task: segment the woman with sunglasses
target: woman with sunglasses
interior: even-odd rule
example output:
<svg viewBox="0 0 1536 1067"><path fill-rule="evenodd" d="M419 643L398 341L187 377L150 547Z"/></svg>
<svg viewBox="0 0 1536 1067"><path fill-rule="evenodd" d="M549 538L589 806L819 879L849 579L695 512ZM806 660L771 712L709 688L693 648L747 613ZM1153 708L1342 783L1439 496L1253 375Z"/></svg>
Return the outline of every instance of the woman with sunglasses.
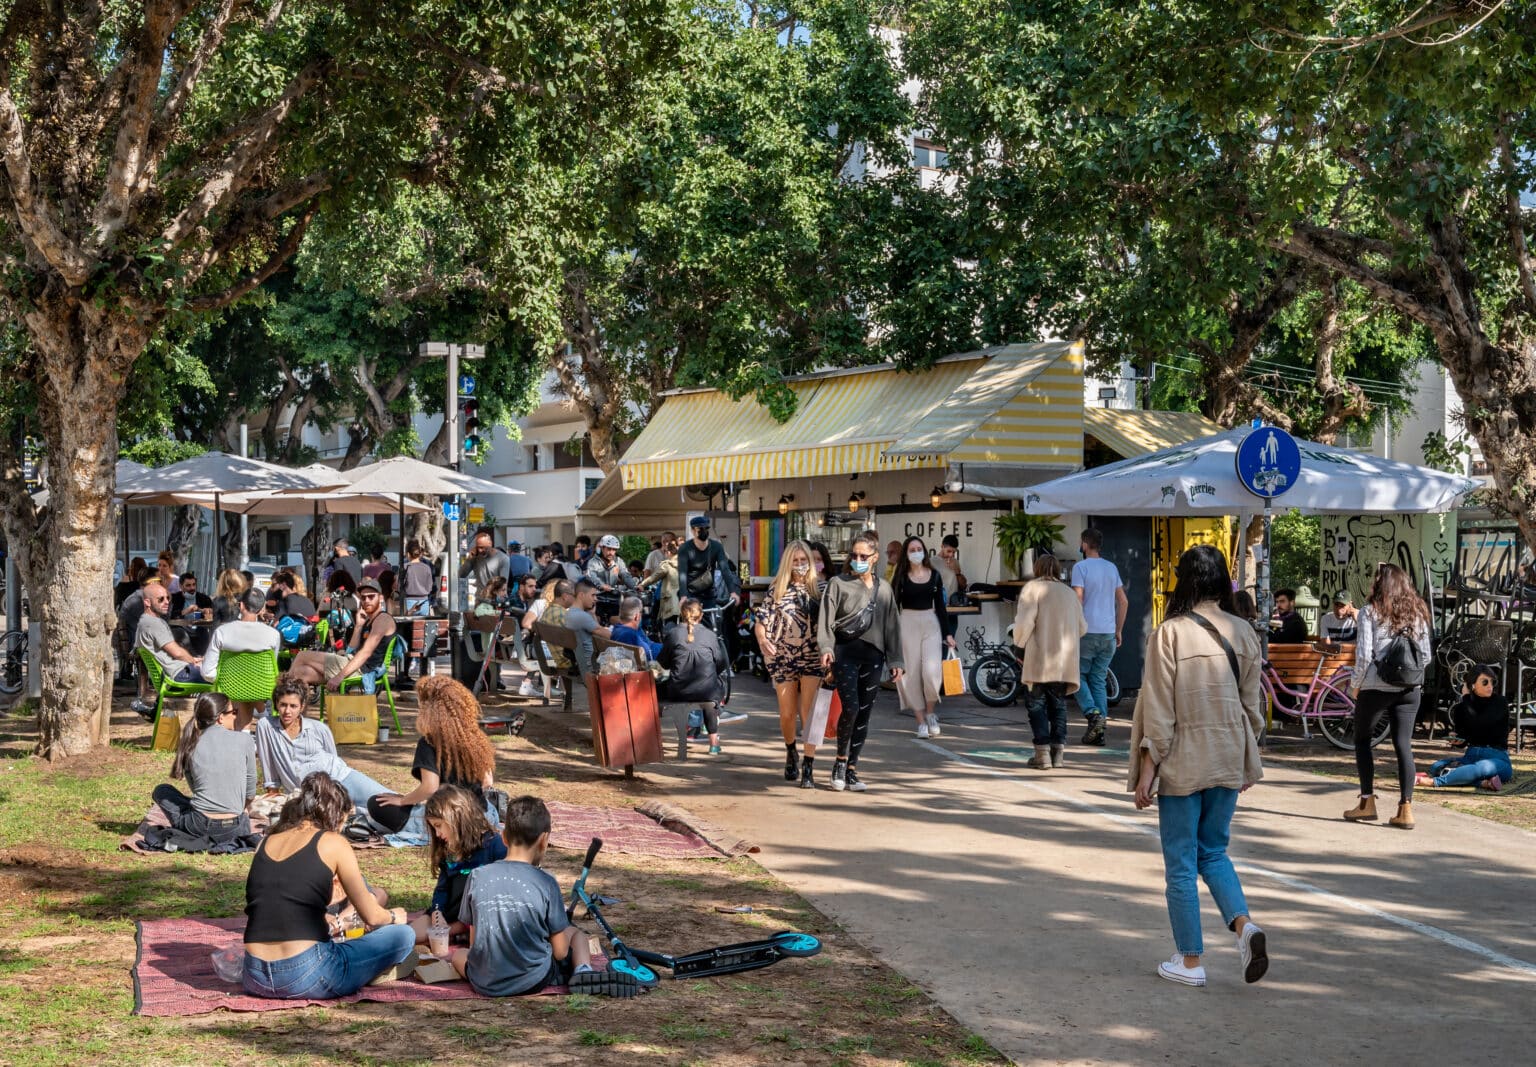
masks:
<svg viewBox="0 0 1536 1067"><path fill-rule="evenodd" d="M836 791L866 789L855 770L866 736L882 668L888 665L898 686L905 675L898 608L889 584L878 579L873 569L882 554L877 537L864 532L853 539L849 554L849 572L828 580L817 625L817 637L823 668L832 667L843 709L837 728L837 757L833 765L831 787Z"/></svg>

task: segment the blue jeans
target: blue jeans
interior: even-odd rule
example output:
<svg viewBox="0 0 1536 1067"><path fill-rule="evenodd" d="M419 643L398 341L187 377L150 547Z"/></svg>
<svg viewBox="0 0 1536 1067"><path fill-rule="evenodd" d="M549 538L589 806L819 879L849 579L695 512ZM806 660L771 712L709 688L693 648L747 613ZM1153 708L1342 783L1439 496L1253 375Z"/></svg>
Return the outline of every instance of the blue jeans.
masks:
<svg viewBox="0 0 1536 1067"><path fill-rule="evenodd" d="M1034 745L1066 745L1067 713L1066 683L1055 682L1033 684L1029 689L1028 711Z"/></svg>
<svg viewBox="0 0 1536 1067"><path fill-rule="evenodd" d="M390 925L373 930L354 940L319 943L293 957L277 961L263 961L247 953L244 962L243 987L251 995L279 999L332 999L353 994L384 971L404 961L414 948L416 937L409 925Z"/></svg>
<svg viewBox="0 0 1536 1067"><path fill-rule="evenodd" d="M186 684L205 683L206 679L202 675L200 664L189 663L184 665L180 672L173 677L174 681Z"/></svg>
<svg viewBox="0 0 1536 1067"><path fill-rule="evenodd" d="M1229 929L1236 918L1249 913L1240 882L1227 853L1231 824L1239 793L1235 789L1213 787L1188 796L1158 796L1159 828L1165 864L1166 898L1177 952L1194 957L1203 953L1203 944L1197 879L1202 877Z"/></svg>
<svg viewBox="0 0 1536 1067"><path fill-rule="evenodd" d="M1513 779L1513 770L1506 750L1483 747L1469 746L1460 759L1440 760L1433 764L1429 772L1434 778L1436 786L1451 786L1472 785L1496 775L1506 784Z"/></svg>
<svg viewBox="0 0 1536 1067"><path fill-rule="evenodd" d="M1092 714L1107 715L1108 704L1106 679L1110 664L1116 650L1114 634L1087 633L1081 636L1079 657L1080 687L1077 692L1077 700L1085 716Z"/></svg>
<svg viewBox="0 0 1536 1067"><path fill-rule="evenodd" d="M349 773L338 782L346 792L356 808L366 815L368 799L373 796L393 792L358 769L349 769Z"/></svg>

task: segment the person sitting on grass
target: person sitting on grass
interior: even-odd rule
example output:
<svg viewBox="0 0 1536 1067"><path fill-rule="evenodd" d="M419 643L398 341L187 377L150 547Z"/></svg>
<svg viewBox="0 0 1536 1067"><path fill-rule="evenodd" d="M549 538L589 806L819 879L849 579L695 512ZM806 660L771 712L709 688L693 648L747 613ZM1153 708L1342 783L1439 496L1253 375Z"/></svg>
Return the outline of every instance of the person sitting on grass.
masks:
<svg viewBox="0 0 1536 1067"><path fill-rule="evenodd" d="M1486 664L1475 668L1463 690L1463 698L1452 709L1452 722L1458 734L1468 745L1461 757L1436 761L1428 774L1418 774L1415 781L1419 785L1434 788L1480 784L1491 791L1497 791L1513 779L1513 769L1508 755L1509 709L1506 699L1496 692L1497 668Z"/></svg>
<svg viewBox="0 0 1536 1067"><path fill-rule="evenodd" d="M426 944L433 915L440 913L449 926L450 935L462 934L468 928L461 918L463 896L469 874L480 867L506 858L508 851L502 837L486 818L483 805L467 790L459 786L445 784L425 804L425 820L431 833L430 864L437 881L428 911L412 920L418 944Z"/></svg>
<svg viewBox="0 0 1536 1067"><path fill-rule="evenodd" d="M586 936L569 922L557 880L539 867L549 843L552 819L544 802L529 795L510 800L502 835L508 851L505 859L472 870L464 890L460 917L468 925L469 946L453 949L451 964L483 996L501 997L534 994L549 986L567 986L571 993L631 997L640 991L634 975L593 970Z"/></svg>
<svg viewBox="0 0 1536 1067"><path fill-rule="evenodd" d="M417 684L419 710L415 727L420 735L410 772L419 784L408 794L383 793L368 800L369 817L392 833L427 841L424 804L444 784L458 785L472 793L489 820L495 816L485 793L494 786L494 748L479 724L480 707L466 686L445 675L432 675Z"/></svg>
<svg viewBox="0 0 1536 1067"><path fill-rule="evenodd" d="M366 815L368 799L389 790L365 773L352 768L339 756L333 735L326 723L303 715L309 696L309 687L289 673L278 678L271 698L277 714L256 719L255 743L264 775L264 786L268 793L291 792L308 776L317 771L324 771L346 791L357 811Z"/></svg>
<svg viewBox="0 0 1536 1067"><path fill-rule="evenodd" d="M295 798L291 798L252 859L246 886L246 923L243 986L247 994L274 999L330 999L347 996L387 974L391 977L413 956L415 937L403 908L384 909L364 881L352 845L340 834L354 807L342 787L324 772L314 772L304 779ZM360 937L332 943L327 913L338 879L348 901L370 929Z"/></svg>
<svg viewBox="0 0 1536 1067"><path fill-rule="evenodd" d="M641 629L642 603L638 597L628 596L621 601L618 614L618 621L611 629L611 640L625 644L636 646L644 650L648 659L655 660L662 650L661 643L649 639Z"/></svg>
<svg viewBox="0 0 1536 1067"><path fill-rule="evenodd" d="M169 819L169 833L145 836L159 848L170 842L180 851L206 851L252 835L245 807L256 791L255 749L250 735L233 729L236 714L232 703L223 694L203 693L196 698L192 715L182 728L170 774L173 779L186 779L192 792L190 797L168 783L155 787L151 797Z"/></svg>

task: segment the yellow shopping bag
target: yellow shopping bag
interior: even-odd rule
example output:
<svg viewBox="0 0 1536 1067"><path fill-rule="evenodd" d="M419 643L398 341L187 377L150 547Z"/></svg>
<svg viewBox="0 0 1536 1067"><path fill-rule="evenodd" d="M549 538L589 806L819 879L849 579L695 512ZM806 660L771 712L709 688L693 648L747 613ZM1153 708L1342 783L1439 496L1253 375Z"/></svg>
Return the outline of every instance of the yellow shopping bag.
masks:
<svg viewBox="0 0 1536 1067"><path fill-rule="evenodd" d="M326 693L324 700L324 712L327 723L337 744L377 744L379 727L377 694L342 694Z"/></svg>
<svg viewBox="0 0 1536 1067"><path fill-rule="evenodd" d="M943 692L945 696L956 696L963 695L967 692L965 676L962 664L958 657L951 651L942 664Z"/></svg>

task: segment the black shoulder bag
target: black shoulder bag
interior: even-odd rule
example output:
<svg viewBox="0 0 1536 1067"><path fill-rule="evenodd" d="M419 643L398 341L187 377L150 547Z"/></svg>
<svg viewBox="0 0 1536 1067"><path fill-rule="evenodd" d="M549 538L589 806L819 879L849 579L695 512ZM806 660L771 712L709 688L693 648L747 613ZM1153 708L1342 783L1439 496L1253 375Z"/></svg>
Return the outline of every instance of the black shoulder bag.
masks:
<svg viewBox="0 0 1536 1067"><path fill-rule="evenodd" d="M847 619L834 622L832 629L837 642L846 643L859 639L872 627L874 620L880 580L876 577L867 603L858 613Z"/></svg>

